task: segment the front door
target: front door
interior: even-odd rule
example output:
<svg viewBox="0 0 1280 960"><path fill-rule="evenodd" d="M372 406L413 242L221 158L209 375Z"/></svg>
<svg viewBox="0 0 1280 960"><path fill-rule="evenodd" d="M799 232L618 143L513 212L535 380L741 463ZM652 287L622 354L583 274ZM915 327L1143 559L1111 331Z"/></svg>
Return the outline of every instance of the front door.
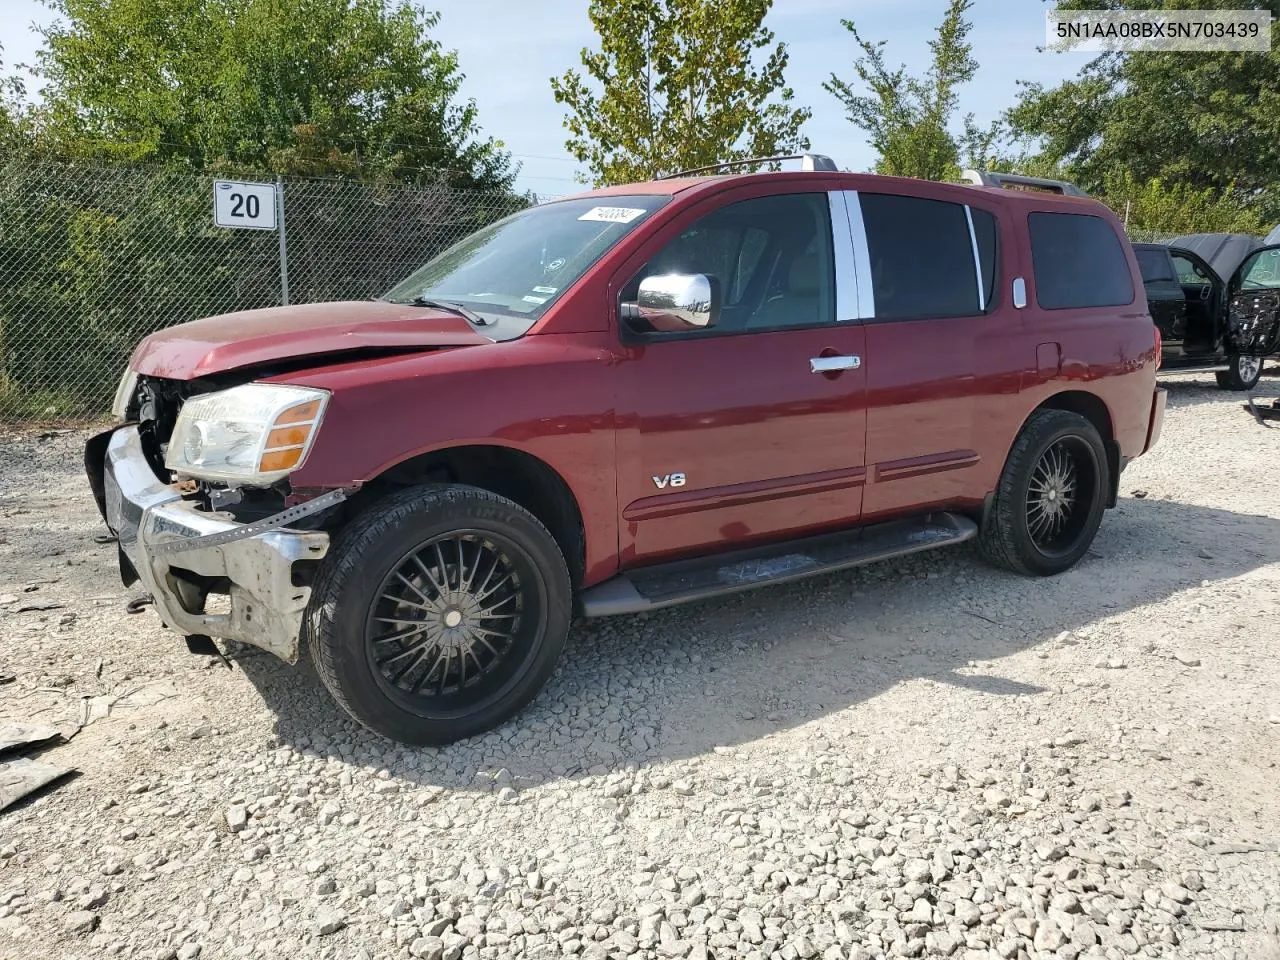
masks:
<svg viewBox="0 0 1280 960"><path fill-rule="evenodd" d="M1228 283L1228 316L1226 336L1228 350L1232 353L1257 357L1273 355L1280 351L1280 246L1268 246L1252 252L1239 267Z"/></svg>
<svg viewBox="0 0 1280 960"><path fill-rule="evenodd" d="M662 333L633 324L623 335L627 345L617 423L619 501L622 507L621 552L625 567L855 525L860 513L865 433L863 331L837 288L836 261L847 262L848 225L841 206L835 219L826 193L797 193L726 202L700 217L656 252L622 292L622 302L634 301L643 277L700 274L710 279L719 299L718 315L707 330Z"/></svg>

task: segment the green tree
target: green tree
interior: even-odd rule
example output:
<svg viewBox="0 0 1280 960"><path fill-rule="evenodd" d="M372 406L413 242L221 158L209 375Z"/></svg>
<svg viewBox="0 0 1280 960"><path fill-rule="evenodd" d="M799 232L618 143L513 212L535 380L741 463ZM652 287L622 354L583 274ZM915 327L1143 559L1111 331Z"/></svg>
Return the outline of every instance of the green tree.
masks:
<svg viewBox="0 0 1280 960"><path fill-rule="evenodd" d="M922 77L911 76L904 64L892 69L886 64L884 43L865 40L852 20L841 20L861 52L853 62L854 79L847 82L834 73L822 86L842 103L849 121L867 135L879 155L875 169L877 173L934 180L954 179L959 173L962 145L975 163L991 153L1000 133L998 128L979 129L970 114L964 118L965 133L959 140L950 130L959 105L958 88L973 79L978 68L968 36L972 25L966 16L974 0L949 0L947 11L930 46L932 56L930 70Z"/></svg>
<svg viewBox="0 0 1280 960"><path fill-rule="evenodd" d="M1185 183L1169 183L1157 177L1144 182L1137 180L1130 171L1110 171L1103 184L1101 198L1123 219L1131 232L1178 234L1217 232L1231 232L1261 234L1267 229L1256 210L1245 203L1231 191L1222 194L1211 188L1198 190Z"/></svg>
<svg viewBox="0 0 1280 960"><path fill-rule="evenodd" d="M1075 78L1053 88L1028 83L1008 118L1015 134L1036 144L1047 161L1060 164L1087 189L1101 190L1122 171L1130 172L1138 184L1159 180L1168 186L1185 186L1198 195L1206 189L1220 196L1228 193L1271 219L1280 218L1280 41L1273 24L1273 50L1268 53L1108 53L1091 60ZM1155 8L1264 9L1280 15L1280 0L1209 0L1157 2L1125 2L1121 0L1061 0L1058 10Z"/></svg>
<svg viewBox="0 0 1280 960"><path fill-rule="evenodd" d="M439 16L420 12L407 0L45 0L60 18L42 31L45 40L38 71L45 81L46 134L50 143L62 154L123 159L179 159L199 167L310 174L354 174L410 180L437 180L464 187L509 187L514 174L511 159L498 142L480 135L475 102L458 102L461 75L455 52L446 51L429 35Z"/></svg>
<svg viewBox="0 0 1280 960"><path fill-rule="evenodd" d="M15 76L6 77L0 74L0 150L10 149L21 143L28 124L28 113L23 103L25 92L21 79ZM0 69L3 69L3 46L0 44Z"/></svg>
<svg viewBox="0 0 1280 960"><path fill-rule="evenodd" d="M568 151L588 168L597 185L642 180L664 173L727 161L780 154L809 148L799 130L811 111L794 105L794 92L783 83L789 53L762 24L773 0L591 0L588 13L600 39L600 51L584 49L580 55L586 76L572 69L551 82L556 101L567 106ZM762 67L755 64L756 51L768 51Z"/></svg>

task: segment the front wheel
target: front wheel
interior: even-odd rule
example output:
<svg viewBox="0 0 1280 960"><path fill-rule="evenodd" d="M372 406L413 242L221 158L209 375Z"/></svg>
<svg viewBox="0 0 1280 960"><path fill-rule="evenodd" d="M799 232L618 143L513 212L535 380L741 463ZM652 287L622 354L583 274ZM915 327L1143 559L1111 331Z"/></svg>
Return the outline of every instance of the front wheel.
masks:
<svg viewBox="0 0 1280 960"><path fill-rule="evenodd" d="M510 718L532 700L549 679L565 643L571 617L571 585L566 563L556 542L536 518L511 501L479 488L429 484L392 496L362 514L337 536L317 578L305 622L317 673L338 702L359 722L388 738L415 745L441 745L482 733Z"/></svg>
<svg viewBox="0 0 1280 960"><path fill-rule="evenodd" d="M1219 388L1234 391L1245 391L1253 389L1259 381L1263 367L1262 358L1239 355L1231 355L1227 357L1228 369L1216 373L1216 380Z"/></svg>
<svg viewBox="0 0 1280 960"><path fill-rule="evenodd" d="M1070 569L1086 554L1097 532L1105 509L1109 486L1109 470L1104 445L1095 426L1083 416L1067 411L1049 409L1033 412L1013 444L980 535L979 548L984 557L995 565L1028 575L1049 576Z"/></svg>

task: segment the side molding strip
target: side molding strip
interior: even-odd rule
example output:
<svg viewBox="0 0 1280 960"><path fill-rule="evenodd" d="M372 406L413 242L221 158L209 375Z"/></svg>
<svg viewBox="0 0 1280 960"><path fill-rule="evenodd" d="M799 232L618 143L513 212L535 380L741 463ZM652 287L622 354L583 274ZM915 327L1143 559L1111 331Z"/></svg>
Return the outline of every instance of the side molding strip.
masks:
<svg viewBox="0 0 1280 960"><path fill-rule="evenodd" d="M875 482L880 482L918 477L952 470L963 469L977 465L981 459L978 453L972 450L958 450L935 454L886 462L874 465L873 478Z"/></svg>

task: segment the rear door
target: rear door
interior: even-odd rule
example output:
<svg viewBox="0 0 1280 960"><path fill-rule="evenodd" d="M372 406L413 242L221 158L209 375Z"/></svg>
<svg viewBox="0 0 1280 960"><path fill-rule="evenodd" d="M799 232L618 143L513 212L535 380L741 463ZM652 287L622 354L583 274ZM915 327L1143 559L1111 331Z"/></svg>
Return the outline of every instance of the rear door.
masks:
<svg viewBox="0 0 1280 960"><path fill-rule="evenodd" d="M623 355L617 427L621 557L626 567L855 525L859 517L864 479L865 405L862 328L856 321L856 300L850 298L852 277L838 277L837 265L852 261L848 221L841 196L815 191L738 198L741 191L700 206L656 239L620 287L621 304L635 301L640 280L647 276L703 274L720 290L721 310L711 328L675 333L647 330L629 321L622 327Z"/></svg>
<svg viewBox="0 0 1280 960"><path fill-rule="evenodd" d="M1187 299L1179 280L1168 248L1157 245L1135 245L1135 254L1137 258L1152 319L1159 330L1164 342L1180 342L1185 338L1187 314Z"/></svg>
<svg viewBox="0 0 1280 960"><path fill-rule="evenodd" d="M869 473L863 511L866 521L929 508L979 502L987 486L980 470L984 454L1001 454L977 432L975 424L982 396L996 397L1017 382L1019 364L1008 356L1015 344L990 311L995 303L998 220L991 212L961 203L918 196L864 192L847 194L850 209L859 211L854 221L855 248L863 250L871 283L861 310L865 325L868 404L867 459ZM1007 361L1009 378L991 375Z"/></svg>
<svg viewBox="0 0 1280 960"><path fill-rule="evenodd" d="M1225 325L1226 284L1219 278L1208 263L1195 253L1181 248L1170 248L1170 255L1185 305L1185 327L1180 344L1174 346L1172 350L1191 355L1210 353L1218 351Z"/></svg>

